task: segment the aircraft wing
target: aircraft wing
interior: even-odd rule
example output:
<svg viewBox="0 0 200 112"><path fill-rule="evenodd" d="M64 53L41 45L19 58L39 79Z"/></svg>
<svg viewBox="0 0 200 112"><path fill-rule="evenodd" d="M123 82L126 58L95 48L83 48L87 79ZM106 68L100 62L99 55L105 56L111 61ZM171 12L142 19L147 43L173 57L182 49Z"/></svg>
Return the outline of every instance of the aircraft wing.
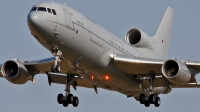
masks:
<svg viewBox="0 0 200 112"><path fill-rule="evenodd" d="M169 82L162 74L162 69L161 71L162 66L167 60L158 59L146 58L137 57L127 56L119 54L117 54L112 57L116 66L124 72L130 75L135 75L144 78L143 83L146 88L147 88L150 86L149 81L149 72L152 71L155 73L156 77L154 87L166 86L170 86L173 88L200 88L200 83L199 85L196 81L195 75L199 73L200 71L200 62L196 61L180 61L183 63L187 66L190 71L192 75L190 80L187 84L179 85Z"/></svg>
<svg viewBox="0 0 200 112"><path fill-rule="evenodd" d="M162 87L163 86L167 87L168 85L167 84L168 82L170 87L171 85L171 88L200 88L200 83L197 83L195 77L192 77L190 81L191 82L189 82L185 84L178 85L168 81L166 84L166 80L162 77L157 77L155 81L154 82L154 87ZM149 83L149 79L147 78L143 80L142 83L143 83L145 88L149 88L150 84Z"/></svg>
<svg viewBox="0 0 200 112"><path fill-rule="evenodd" d="M51 74L47 74L50 86L52 84L50 83L64 84L66 84L66 77L67 79L66 75L61 75ZM89 88L93 88L94 87L93 84L83 78L79 78L75 81L74 82L72 85L75 86L77 86Z"/></svg>
<svg viewBox="0 0 200 112"><path fill-rule="evenodd" d="M156 75L161 75L162 73L162 72L161 68L165 61L167 61L168 60L157 59L149 58L137 57L127 56L119 54L118 54L113 57L114 62L118 68L125 72L126 73L134 75L144 75L149 74L149 71L154 71ZM200 62L196 61L182 61L188 68L192 68L191 67L196 70L197 74L198 73L200 72Z"/></svg>
<svg viewBox="0 0 200 112"><path fill-rule="evenodd" d="M49 58L38 60L25 61L25 66L28 68L29 74L40 74L38 73L42 74L48 72L52 71L51 70L51 67L54 63L55 58L54 57L50 57L52 58ZM64 60L58 63L58 65L62 68L60 72L63 73L73 74L77 74L78 73L74 70L72 68L70 65L70 63Z"/></svg>
<svg viewBox="0 0 200 112"><path fill-rule="evenodd" d="M47 77L50 85L52 84L50 83L65 84L66 84L66 79L67 75L65 74L72 74L76 77L78 77L79 76L77 72L76 71L71 68L73 68L70 64L70 62L64 60L58 63L58 64L61 68L61 69L60 73L64 73L59 75L51 73L51 67L54 63L55 58L54 57L50 57L52 58L49 58L38 60L24 61L24 65L25 65L30 75L29 78L29 80L33 80L32 76L36 75L37 74L47 74ZM79 78L75 81L74 85L77 86L89 88L93 88L93 84L86 80L82 78ZM0 77L3 77L2 73L0 71ZM0 68L2 65L1 63Z"/></svg>
<svg viewBox="0 0 200 112"><path fill-rule="evenodd" d="M162 74L161 68L165 61L165 60L154 59L148 58L135 57L127 56L118 54L116 55L115 55L113 59L114 59L114 62L118 68L125 72L125 73L137 75L144 75L149 74L149 71L155 71L155 74Z"/></svg>

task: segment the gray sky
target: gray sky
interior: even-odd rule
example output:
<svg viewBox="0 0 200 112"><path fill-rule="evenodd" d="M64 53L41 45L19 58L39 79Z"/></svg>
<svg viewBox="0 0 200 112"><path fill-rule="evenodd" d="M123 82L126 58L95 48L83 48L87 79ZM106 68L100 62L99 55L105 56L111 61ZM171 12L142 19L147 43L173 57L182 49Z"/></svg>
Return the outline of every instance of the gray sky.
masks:
<svg viewBox="0 0 200 112"><path fill-rule="evenodd" d="M172 33L169 54L169 58L175 58L187 60L200 60L200 52L199 48L200 36L200 13L199 0L130 0L64 0L55 0L56 2L65 3L93 20L109 31L122 39L127 31L132 28L138 28L144 31L150 36L154 35L167 7L170 6L174 9L175 13ZM48 84L46 75L36 75L36 85L29 82L23 85L14 85L2 78L0 80L0 112L34 112L38 111L59 112L80 112L78 111L87 112L100 112L104 111L115 112L120 112L125 111L130 112L134 111L141 112L149 111L160 112L179 111L183 112L194 111L199 111L200 89L173 89L172 92L167 95L160 95L162 102L160 107L156 108L152 105L148 108L131 98L127 99L126 96L116 92L100 89L98 90L99 94L97 96L93 89L78 88L78 91L72 91L73 94L79 97L80 103L77 109L70 105L65 109L62 105L58 105L56 98L59 93L64 93L64 85L53 84L50 88ZM33 5L39 2L43 2L43 0L3 0L0 5L0 11L1 15L0 20L0 31L1 37L0 45L1 49L0 62L4 62L7 60L15 58L22 60L29 60L46 58L53 56L45 48L41 46L31 34L27 26L27 14ZM200 76L196 79L200 81Z"/></svg>

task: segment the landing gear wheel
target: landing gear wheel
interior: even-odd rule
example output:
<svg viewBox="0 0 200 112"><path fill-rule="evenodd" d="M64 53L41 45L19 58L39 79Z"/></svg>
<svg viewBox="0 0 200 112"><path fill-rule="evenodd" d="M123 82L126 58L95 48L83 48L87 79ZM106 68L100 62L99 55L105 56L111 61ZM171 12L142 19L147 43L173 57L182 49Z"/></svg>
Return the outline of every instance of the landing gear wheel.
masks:
<svg viewBox="0 0 200 112"><path fill-rule="evenodd" d="M61 69L60 66L57 65L55 69L56 73L59 73Z"/></svg>
<svg viewBox="0 0 200 112"><path fill-rule="evenodd" d="M71 104L73 103L73 95L72 94L68 94L67 99L68 103Z"/></svg>
<svg viewBox="0 0 200 112"><path fill-rule="evenodd" d="M57 100L59 104L62 104L63 102L63 94L59 94L57 97Z"/></svg>
<svg viewBox="0 0 200 112"><path fill-rule="evenodd" d="M154 102L155 107L159 107L161 103L161 101L159 97L155 97L155 104Z"/></svg>
<svg viewBox="0 0 200 112"><path fill-rule="evenodd" d="M54 69L54 65L52 65L51 70L51 72L55 73L59 73L61 69L60 66L57 65Z"/></svg>
<svg viewBox="0 0 200 112"><path fill-rule="evenodd" d="M63 100L63 106L66 107L68 106L68 101L67 100Z"/></svg>
<svg viewBox="0 0 200 112"><path fill-rule="evenodd" d="M153 94L152 93L149 97L149 102L152 104L156 103L155 102L155 95Z"/></svg>
<svg viewBox="0 0 200 112"><path fill-rule="evenodd" d="M144 104L145 100L145 95L144 94L140 94L139 99L140 103L143 104Z"/></svg>
<svg viewBox="0 0 200 112"><path fill-rule="evenodd" d="M55 73L55 69L53 64L51 67L51 72Z"/></svg>
<svg viewBox="0 0 200 112"><path fill-rule="evenodd" d="M147 108L148 107L150 106L150 102L147 100L145 100L144 104Z"/></svg>
<svg viewBox="0 0 200 112"><path fill-rule="evenodd" d="M79 103L79 101L78 97L74 96L76 97L73 97L73 101L72 105L75 107L77 107Z"/></svg>

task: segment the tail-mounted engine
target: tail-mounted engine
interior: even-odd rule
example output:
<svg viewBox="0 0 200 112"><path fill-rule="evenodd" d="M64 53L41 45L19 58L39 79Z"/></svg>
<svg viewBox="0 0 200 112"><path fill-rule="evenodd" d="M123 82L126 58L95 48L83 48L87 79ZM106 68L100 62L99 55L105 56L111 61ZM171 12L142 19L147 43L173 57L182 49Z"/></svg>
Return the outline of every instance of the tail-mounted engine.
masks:
<svg viewBox="0 0 200 112"><path fill-rule="evenodd" d="M12 59L14 60L10 60L4 63L1 69L1 71L4 77L10 82L14 84L24 84L28 81L29 77L29 74L25 66L24 66L23 62L19 61L20 60Z"/></svg>
<svg viewBox="0 0 200 112"><path fill-rule="evenodd" d="M143 47L150 48L151 46L150 39L148 35L142 31L134 28L130 30L126 33L125 37L125 41L129 44L135 47Z"/></svg>
<svg viewBox="0 0 200 112"><path fill-rule="evenodd" d="M189 82L191 78L191 74L187 66L182 62L178 60L174 60L172 59L167 61L163 64L162 68L162 72L165 78L166 78L171 82L177 84L184 84Z"/></svg>

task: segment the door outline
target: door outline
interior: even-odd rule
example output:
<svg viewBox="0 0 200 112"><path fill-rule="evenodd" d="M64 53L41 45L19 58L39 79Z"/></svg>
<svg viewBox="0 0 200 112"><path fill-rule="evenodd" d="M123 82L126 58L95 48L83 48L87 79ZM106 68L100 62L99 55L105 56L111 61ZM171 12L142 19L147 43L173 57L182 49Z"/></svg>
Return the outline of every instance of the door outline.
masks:
<svg viewBox="0 0 200 112"><path fill-rule="evenodd" d="M65 17L65 25L69 27L71 27L71 16L69 11L65 9L62 11L64 11Z"/></svg>

